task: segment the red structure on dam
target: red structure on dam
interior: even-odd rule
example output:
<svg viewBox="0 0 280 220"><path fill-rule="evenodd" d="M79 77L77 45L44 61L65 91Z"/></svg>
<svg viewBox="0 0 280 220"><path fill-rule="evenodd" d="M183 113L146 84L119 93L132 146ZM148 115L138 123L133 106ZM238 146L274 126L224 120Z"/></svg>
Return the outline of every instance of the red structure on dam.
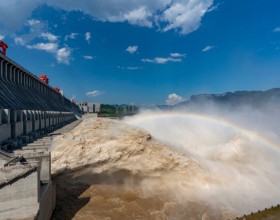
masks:
<svg viewBox="0 0 280 220"><path fill-rule="evenodd" d="M6 51L8 47L8 45L4 42L1 40L0 41L0 47L2 50L0 52L5 55L6 55Z"/></svg>

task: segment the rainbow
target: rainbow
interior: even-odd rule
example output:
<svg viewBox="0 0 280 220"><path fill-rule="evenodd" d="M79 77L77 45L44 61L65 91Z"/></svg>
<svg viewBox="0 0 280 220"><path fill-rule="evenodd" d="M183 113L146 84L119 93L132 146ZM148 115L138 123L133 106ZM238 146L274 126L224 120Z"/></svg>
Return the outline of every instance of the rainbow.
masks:
<svg viewBox="0 0 280 220"><path fill-rule="evenodd" d="M203 114L200 114L192 112L156 112L149 112L145 113L145 112L132 117L125 118L124 121L129 124L136 124L140 122L144 122L153 119L165 119L171 116L176 117L183 117L189 119L193 119L203 121L210 123L212 123L223 126L232 128L240 131L246 134L252 138L253 138L261 143L272 147L275 148L280 151L280 145L274 141L270 139L269 139L258 132L245 127L241 126L237 124L232 121L221 118Z"/></svg>

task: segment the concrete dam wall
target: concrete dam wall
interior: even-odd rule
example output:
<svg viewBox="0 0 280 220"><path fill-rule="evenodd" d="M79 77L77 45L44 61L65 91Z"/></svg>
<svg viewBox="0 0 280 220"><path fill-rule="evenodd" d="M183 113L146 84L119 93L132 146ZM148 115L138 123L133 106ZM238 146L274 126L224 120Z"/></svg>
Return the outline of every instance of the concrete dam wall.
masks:
<svg viewBox="0 0 280 220"><path fill-rule="evenodd" d="M0 53L0 108L12 109L19 110L32 110L55 111L69 111L69 112L77 110L77 106L58 92L31 73L7 57Z"/></svg>
<svg viewBox="0 0 280 220"><path fill-rule="evenodd" d="M7 139L15 139L16 137L40 130L74 119L74 113L77 113L79 110L78 106L66 98L60 93L28 71L7 57L0 53L0 132L0 144Z"/></svg>
<svg viewBox="0 0 280 220"><path fill-rule="evenodd" d="M52 137L60 133L59 129L76 120L76 114L80 112L78 106L65 97L59 92L21 66L4 55L0 52L0 219L50 219L55 206L56 194L56 189L54 184L51 179L51 158L50 149Z"/></svg>

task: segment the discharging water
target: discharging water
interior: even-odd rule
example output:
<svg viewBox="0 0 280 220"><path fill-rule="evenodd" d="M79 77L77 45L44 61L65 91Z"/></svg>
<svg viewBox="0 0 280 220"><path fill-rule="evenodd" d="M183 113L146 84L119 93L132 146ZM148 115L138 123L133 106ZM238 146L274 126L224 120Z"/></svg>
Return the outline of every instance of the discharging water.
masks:
<svg viewBox="0 0 280 220"><path fill-rule="evenodd" d="M280 191L279 187L280 177L280 152L278 144L254 131L239 126L231 122L203 115L176 113L145 113L120 121L104 119L87 119L71 132L56 139L52 152L53 173L57 175L56 180L58 184L58 207L55 215L56 219L72 218L77 219L223 219L232 218L280 203Z"/></svg>

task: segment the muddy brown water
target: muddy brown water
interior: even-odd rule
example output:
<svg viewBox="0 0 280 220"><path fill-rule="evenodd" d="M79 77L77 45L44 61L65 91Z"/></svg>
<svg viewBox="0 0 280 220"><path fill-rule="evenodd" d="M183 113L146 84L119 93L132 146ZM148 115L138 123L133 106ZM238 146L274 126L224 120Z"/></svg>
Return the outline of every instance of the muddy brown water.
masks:
<svg viewBox="0 0 280 220"><path fill-rule="evenodd" d="M169 145L159 141L150 133L121 122L103 119L92 119L84 121L70 132L56 138L52 147L52 168L53 178L57 185L57 205L52 219L112 219L168 219L172 220L195 219L207 220L218 219L230 219L277 204L280 192L277 185L278 171L277 164L263 158L280 157L278 151L271 149L263 143L259 143L241 133L233 132L228 140L221 139L225 151L219 151L219 145L212 145L216 148L204 153L205 147L199 151L208 155L210 159L204 155L193 156ZM254 150L259 149L261 153L255 155L250 146L254 146ZM201 146L201 137L198 144L193 143L192 146ZM231 129L226 128L229 134ZM262 193L265 188L266 194ZM169 134L164 131L165 136Z"/></svg>
<svg viewBox="0 0 280 220"><path fill-rule="evenodd" d="M140 176L133 176L128 170L121 170L115 173L87 174L83 171L80 176L79 171L61 175L53 178L57 185L57 205L52 219L62 220L69 219L97 220L101 219L112 220L120 220L145 219L149 220L186 219L222 219L221 215L210 212L211 208L197 202L180 203L167 192L163 191L148 195L143 195L141 188L139 184L142 181ZM130 181L130 187L127 186L127 181Z"/></svg>

